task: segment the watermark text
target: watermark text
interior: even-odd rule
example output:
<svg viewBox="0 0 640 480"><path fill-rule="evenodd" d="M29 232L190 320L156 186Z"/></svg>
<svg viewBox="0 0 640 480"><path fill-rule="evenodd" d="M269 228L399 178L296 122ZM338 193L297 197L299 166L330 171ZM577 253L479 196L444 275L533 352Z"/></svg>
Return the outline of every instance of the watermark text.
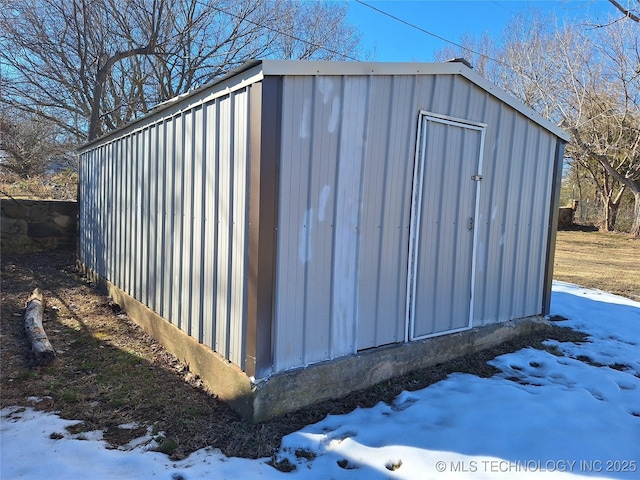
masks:
<svg viewBox="0 0 640 480"><path fill-rule="evenodd" d="M586 473L591 472L630 473L638 471L637 460L559 460L533 460L517 461L495 460L453 460L436 462L435 467L438 472L474 473L474 472L491 473L550 472L565 472Z"/></svg>

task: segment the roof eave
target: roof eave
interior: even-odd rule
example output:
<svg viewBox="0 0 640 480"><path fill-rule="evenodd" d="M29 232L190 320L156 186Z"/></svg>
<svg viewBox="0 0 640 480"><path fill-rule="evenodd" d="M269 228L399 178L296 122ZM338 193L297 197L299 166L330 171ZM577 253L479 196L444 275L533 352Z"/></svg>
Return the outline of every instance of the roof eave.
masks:
<svg viewBox="0 0 640 480"><path fill-rule="evenodd" d="M78 149L79 154L95 144L130 129L134 129L137 124L152 117L157 116L188 99L181 111L207 99L209 90L215 92L224 90L225 84L234 85L246 85L250 77L254 82L257 76L316 75L439 75L460 75L516 110L555 135L564 142L570 142L569 134L514 97L490 82L463 63L456 61L439 63L400 62L354 62L283 60L250 60L224 75L194 90L159 104L146 115L112 131L85 144ZM248 78L238 78L243 75Z"/></svg>

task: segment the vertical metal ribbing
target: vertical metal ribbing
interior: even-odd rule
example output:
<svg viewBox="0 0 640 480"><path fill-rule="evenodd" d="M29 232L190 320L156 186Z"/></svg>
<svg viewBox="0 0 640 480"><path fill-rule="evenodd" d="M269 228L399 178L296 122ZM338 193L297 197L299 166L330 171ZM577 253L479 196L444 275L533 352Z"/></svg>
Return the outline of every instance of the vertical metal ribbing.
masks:
<svg viewBox="0 0 640 480"><path fill-rule="evenodd" d="M205 173L204 169L205 161L205 148L207 135L203 127L203 107L199 107L194 110L193 129L193 192L193 211L192 215L193 221L192 233L193 243L193 252L191 272L191 293L192 302L190 335L202 343L203 305L203 292L204 276L203 259L205 246L203 242L204 212L203 206L205 197L203 187Z"/></svg>

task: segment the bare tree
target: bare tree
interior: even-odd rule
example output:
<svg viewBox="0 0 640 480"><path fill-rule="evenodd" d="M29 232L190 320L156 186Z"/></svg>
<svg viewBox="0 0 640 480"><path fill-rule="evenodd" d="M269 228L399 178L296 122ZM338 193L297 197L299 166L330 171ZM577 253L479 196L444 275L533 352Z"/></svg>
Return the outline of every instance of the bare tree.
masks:
<svg viewBox="0 0 640 480"><path fill-rule="evenodd" d="M248 59L257 58L353 60L358 51L359 35L355 27L347 22L347 5L336 2L307 2L299 0L259 0L202 2L198 0L184 0L173 12L173 27L176 33L162 53L150 59L154 76L154 83L159 89L156 94L158 99L167 99L201 85L205 84L239 66Z"/></svg>
<svg viewBox="0 0 640 480"><path fill-rule="evenodd" d="M448 46L443 48L436 52L434 56L436 61L443 62L458 58L463 58L468 61L475 71L487 79L491 79L492 73L495 69L494 61L497 56L497 48L496 41L486 33L485 33L477 39L467 33L463 35L458 43L459 46Z"/></svg>
<svg viewBox="0 0 640 480"><path fill-rule="evenodd" d="M601 93L583 104L584 123L575 125L569 127L573 140L568 152L583 170L587 171L595 184L603 206L601 222L601 230L614 231L619 208L625 191L632 189L634 184L640 179L638 156L640 152L640 117L631 115L627 112L620 110L616 101L606 94Z"/></svg>
<svg viewBox="0 0 640 480"><path fill-rule="evenodd" d="M172 10L172 29L174 33L162 50L152 58L148 58L151 87L145 91L149 94L149 102L153 104L175 96L207 83L237 67L248 59L268 56L278 33L272 28L277 21L281 4L291 2L256 0L247 0L240 2L221 0L214 1L184 0L175 4Z"/></svg>
<svg viewBox="0 0 640 480"><path fill-rule="evenodd" d="M72 165L71 159L68 158L67 153L70 149L68 139L58 126L40 117L33 115L26 115L21 112L13 111L5 108L0 111L0 150L3 154L0 164L1 169L14 173L23 179L41 174L54 163Z"/></svg>
<svg viewBox="0 0 640 480"><path fill-rule="evenodd" d="M562 90L560 86L566 71L566 66L562 58L557 55L557 35L568 35L571 31L561 32L556 31L554 19L543 15L535 9L522 15L515 15L504 29L500 37L492 39L485 34L476 39L468 35L462 36L457 47L448 47L436 52L436 59L442 61L455 57L462 57L470 60L475 70L484 77L501 87L544 116L558 123L562 120Z"/></svg>
<svg viewBox="0 0 640 480"><path fill-rule="evenodd" d="M640 133L640 59L636 25L626 21L610 21L605 28L587 28L583 25L571 24L560 26L555 18L545 18L535 14L517 17L506 27L491 56L496 60L483 66L483 74L531 107L570 132L572 141L567 150L573 161L573 167L584 170L594 183L603 209L600 228L607 231L614 229L618 210L623 194L628 190L635 198L634 219L631 232L640 237L640 157L639 153Z"/></svg>
<svg viewBox="0 0 640 480"><path fill-rule="evenodd" d="M347 13L347 5L319 1L311 2L298 1L285 3L278 16L277 30L283 33L276 38L272 54L277 57L287 59L326 60L354 60L353 55L357 52L360 37L355 27L346 21Z"/></svg>
<svg viewBox="0 0 640 480"><path fill-rule="evenodd" d="M53 121L81 139L86 133L90 139L102 133L102 105L107 94L106 87L115 65L127 58L153 53L161 41L160 34L165 28L163 22L167 0L141 0L137 2L112 0L44 0L32 1L14 0L0 14L0 59L7 68L4 76L2 102Z"/></svg>
<svg viewBox="0 0 640 480"><path fill-rule="evenodd" d="M628 189L634 197L634 212L631 233L640 237L640 73L638 69L640 58L636 37L637 27L629 22L612 22L606 28L580 31L579 42L589 46L590 56L583 62L581 75L573 68L569 76L573 100L568 108L562 125L572 133L573 150L584 158L597 161L604 177L610 177L609 185L613 188L599 190L608 199L602 229L610 230L614 229L617 210L623 192ZM572 59L573 52L565 48L564 55L568 65Z"/></svg>
<svg viewBox="0 0 640 480"><path fill-rule="evenodd" d="M201 85L225 73L251 58L277 56L281 58L344 58L354 52L358 43L356 32L347 22L345 6L334 2L321 3L291 0L13 0L0 0L5 5L0 11L0 63L3 69L0 103L46 118L73 134L79 140L92 139L141 115L160 102Z"/></svg>

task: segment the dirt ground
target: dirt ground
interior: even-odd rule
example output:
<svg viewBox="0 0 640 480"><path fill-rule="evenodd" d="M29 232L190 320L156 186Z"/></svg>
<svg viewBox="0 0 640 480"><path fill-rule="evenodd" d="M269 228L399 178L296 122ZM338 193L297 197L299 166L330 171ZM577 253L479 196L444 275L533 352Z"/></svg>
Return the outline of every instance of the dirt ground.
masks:
<svg viewBox="0 0 640 480"><path fill-rule="evenodd" d="M260 424L249 424L204 389L202 383L162 347L138 328L119 307L99 292L75 270L74 252L58 252L2 257L2 305L0 329L1 364L0 381L0 406L30 406L37 409L60 412L61 417L83 421L72 433L102 430L106 441L114 447L122 446L131 440L151 431L159 444L158 450L168 454L174 460L206 446L218 448L226 455L253 458L270 457L279 446L282 436L322 419L328 414L347 413L357 407L370 407L381 401L390 402L402 391L423 388L446 377L451 372L466 372L482 376L490 376L497 372L485 362L498 355L529 346L545 348L541 343L549 338L565 341L585 341L583 336L569 329L554 327L532 336L519 338L498 347L388 381L368 389ZM23 324L25 302L36 286L43 290L47 300L44 327L57 355L52 364L42 367L34 365ZM134 424L135 428L119 428L125 424Z"/></svg>

